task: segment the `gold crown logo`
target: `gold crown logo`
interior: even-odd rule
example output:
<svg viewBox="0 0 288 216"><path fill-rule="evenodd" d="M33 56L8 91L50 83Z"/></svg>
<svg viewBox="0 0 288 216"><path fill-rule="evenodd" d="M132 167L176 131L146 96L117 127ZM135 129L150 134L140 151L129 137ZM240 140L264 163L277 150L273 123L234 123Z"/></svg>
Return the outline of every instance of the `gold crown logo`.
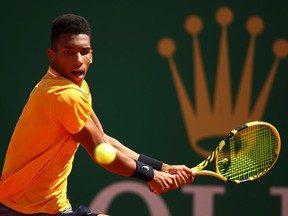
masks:
<svg viewBox="0 0 288 216"><path fill-rule="evenodd" d="M229 61L228 36L228 26L232 23L234 15L231 9L227 7L221 7L216 12L216 21L221 26L220 43L217 66L214 94L214 103L211 102L209 91L206 80L199 38L198 37L203 27L203 23L200 17L195 15L189 16L184 23L185 29L192 37L193 45L194 79L195 105L191 101L173 57L176 50L176 45L173 39L166 37L161 39L158 44L158 51L161 56L167 58L179 101L189 141L194 151L203 157L207 157L211 152L208 148L199 146L199 142L204 139L222 136L235 127L247 122L261 119L265 110L276 72L281 59L287 56L288 52L288 42L282 38L275 41L272 48L275 58L260 92L255 103L251 106L252 87L256 38L264 29L264 23L260 16L250 16L245 24L250 37L247 51L245 61L243 65L242 75L237 92L235 103L233 104L231 87Z"/></svg>

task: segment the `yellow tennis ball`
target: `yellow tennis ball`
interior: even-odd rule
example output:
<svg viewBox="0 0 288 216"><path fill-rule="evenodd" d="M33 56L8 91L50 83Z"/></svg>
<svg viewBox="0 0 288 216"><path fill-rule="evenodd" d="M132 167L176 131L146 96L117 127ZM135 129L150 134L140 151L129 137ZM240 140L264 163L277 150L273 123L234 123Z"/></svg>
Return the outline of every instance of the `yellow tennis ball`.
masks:
<svg viewBox="0 0 288 216"><path fill-rule="evenodd" d="M108 165L112 163L115 160L116 156L116 150L111 144L105 143L101 143L103 144L99 144L94 150L94 156L97 162L104 165Z"/></svg>

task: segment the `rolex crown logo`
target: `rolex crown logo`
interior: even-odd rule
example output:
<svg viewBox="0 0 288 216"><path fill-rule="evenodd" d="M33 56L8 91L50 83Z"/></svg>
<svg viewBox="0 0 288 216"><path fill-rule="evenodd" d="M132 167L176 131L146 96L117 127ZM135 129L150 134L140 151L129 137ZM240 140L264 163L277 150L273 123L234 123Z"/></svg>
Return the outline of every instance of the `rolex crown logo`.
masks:
<svg viewBox="0 0 288 216"><path fill-rule="evenodd" d="M173 39L166 37L160 40L157 48L160 55L167 59L180 105L183 118L189 141L194 151L203 157L207 157L211 152L208 148L199 146L199 142L210 137L219 137L225 135L232 129L247 122L257 120L261 120L263 116L280 60L288 55L288 45L287 41L283 39L279 39L274 42L272 47L272 51L275 57L257 97L255 102L251 102L256 41L257 36L263 32L264 28L264 21L258 16L252 16L247 19L246 28L250 36L245 59L242 68L242 74L236 94L235 101L232 97L232 89L230 77L231 73L230 68L228 42L228 28L233 21L234 15L232 10L227 7L221 7L216 12L216 20L221 28L219 48L213 100L212 102L206 80L206 75L202 57L199 36L203 28L203 23L200 17L195 15L189 16L185 21L184 26L187 33L191 35L193 44L192 49L193 58L194 88L194 104L189 97L188 91L182 79L173 56L176 51L176 44Z"/></svg>

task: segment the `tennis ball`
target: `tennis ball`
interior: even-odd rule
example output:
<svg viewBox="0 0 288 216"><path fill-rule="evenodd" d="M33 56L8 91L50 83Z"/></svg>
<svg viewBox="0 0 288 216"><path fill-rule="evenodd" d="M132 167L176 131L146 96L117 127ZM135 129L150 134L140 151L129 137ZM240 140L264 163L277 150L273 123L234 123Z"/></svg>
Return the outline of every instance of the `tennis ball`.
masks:
<svg viewBox="0 0 288 216"><path fill-rule="evenodd" d="M100 143L94 150L94 156L96 160L99 164L108 165L110 164L115 160L116 156L116 150L111 144L105 143Z"/></svg>

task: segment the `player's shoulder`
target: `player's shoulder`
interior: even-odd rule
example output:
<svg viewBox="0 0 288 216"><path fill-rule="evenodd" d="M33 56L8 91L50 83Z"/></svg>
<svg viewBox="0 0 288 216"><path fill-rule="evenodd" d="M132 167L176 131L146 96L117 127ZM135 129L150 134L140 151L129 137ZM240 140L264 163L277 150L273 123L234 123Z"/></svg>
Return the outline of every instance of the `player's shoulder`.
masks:
<svg viewBox="0 0 288 216"><path fill-rule="evenodd" d="M59 99L68 100L72 100L76 101L81 100L88 100L89 96L89 92L88 92L84 89L76 85L71 84L69 85L63 86L58 88L54 93L57 97Z"/></svg>
<svg viewBox="0 0 288 216"><path fill-rule="evenodd" d="M41 98L42 99L46 99L51 100L56 102L73 101L77 101L81 100L82 101L91 100L90 97L90 93L88 85L86 81L84 80L81 86L82 87L80 87L71 81L63 77L55 77L49 78L49 77L41 80L37 85L33 91L33 95L34 95Z"/></svg>

